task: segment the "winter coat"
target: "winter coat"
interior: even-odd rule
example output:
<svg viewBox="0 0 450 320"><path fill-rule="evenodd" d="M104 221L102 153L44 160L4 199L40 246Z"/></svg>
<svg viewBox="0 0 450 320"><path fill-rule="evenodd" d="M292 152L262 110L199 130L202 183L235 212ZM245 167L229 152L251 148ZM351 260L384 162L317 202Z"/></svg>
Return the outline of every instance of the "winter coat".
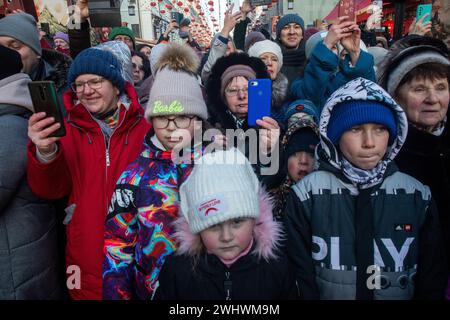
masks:
<svg viewBox="0 0 450 320"><path fill-rule="evenodd" d="M62 287L59 277L58 253L57 246L56 217L54 208L49 202L39 199L31 191L26 180L26 154L28 119L33 111L33 107L27 85L30 81L29 75L19 73L4 79L0 81L0 133L2 140L0 147L0 300L47 299L61 299Z"/></svg>
<svg viewBox="0 0 450 320"><path fill-rule="evenodd" d="M291 187L294 183L289 176L288 171L288 156L284 157L284 162L280 164L282 169L279 174L283 175L284 181L279 188L272 190L271 194L274 194L275 202L274 211L274 215L277 219L281 219L282 214L285 206L287 197L289 193ZM314 120L307 116L303 117L303 118L289 124L288 128L281 141L282 148L284 152L285 151L290 141L292 136L297 132L302 129L309 128L320 137L318 126L314 121Z"/></svg>
<svg viewBox="0 0 450 320"><path fill-rule="evenodd" d="M91 47L90 32L90 25L88 21L81 23L79 28L68 28L69 44L71 56L74 59L83 50Z"/></svg>
<svg viewBox="0 0 450 320"><path fill-rule="evenodd" d="M206 84L211 74L211 70L214 65L219 58L225 56L228 44L229 39L222 37L218 32L213 38L211 42L211 47L208 53L208 57L201 71L201 75L202 83Z"/></svg>
<svg viewBox="0 0 450 320"><path fill-rule="evenodd" d="M141 154L125 170L120 177L114 191L106 223L105 234L105 251L106 255L103 266L103 275L104 281L103 294L105 299L137 299L148 300L152 297L158 278L159 272L167 256L175 251L176 247L172 223L178 216L179 187L192 171L193 165L189 163L175 164L172 160L171 151L161 151L149 140L154 133L150 131L145 140Z"/></svg>
<svg viewBox="0 0 450 320"><path fill-rule="evenodd" d="M61 107L64 106L63 101L63 96L69 87L69 85L67 82L67 77L68 73L72 60L70 57L55 50L43 49L41 58L37 68L29 77L34 81L54 81L57 92L58 97L61 103ZM63 108L63 114L66 114L66 110Z"/></svg>
<svg viewBox="0 0 450 320"><path fill-rule="evenodd" d="M439 136L434 135L420 130L409 124L408 135L404 145L397 157L395 161L401 171L410 175L417 179L424 184L430 187L433 197L436 202L439 213L441 225L445 239L444 242L446 246L447 260L450 260L450 135L449 124L447 123L443 133Z"/></svg>
<svg viewBox="0 0 450 320"><path fill-rule="evenodd" d="M64 96L68 114L65 124L67 135L59 140L57 158L48 164L40 163L36 156L36 146L30 142L28 149L28 179L33 192L40 197L48 199L55 199L70 195L65 222L67 226L66 266L77 265L81 272L81 288L70 289L70 294L73 299L102 299L102 270L104 239L104 225L110 200L117 180L127 165L137 157L140 151L145 134L151 127L145 120L134 89L131 84L126 83L125 91L131 102L128 106L121 104L118 124L109 139L105 137L98 123L82 104L74 104L75 95L69 91Z"/></svg>
<svg viewBox="0 0 450 320"><path fill-rule="evenodd" d="M361 50L359 58L355 66L350 66L350 59L348 54L343 61L334 53L323 44L323 42L319 42L312 52L309 60L305 68L305 73L302 79L298 79L292 83L290 88L292 93L296 99L306 99L311 101L321 110L327 100L333 92L351 80L361 77L372 81L376 81L374 69L374 65L373 56L366 52Z"/></svg>
<svg viewBox="0 0 450 320"><path fill-rule="evenodd" d="M252 133L249 129L246 118L240 126L236 119L228 110L229 110L220 91L221 85L221 78L226 69L232 65L241 64L249 66L254 70L258 79L263 78L270 78L265 65L260 58L250 57L244 53L233 53L228 56L218 59L211 71L211 76L208 81L206 91L208 96L207 100L208 113L211 117L207 121L220 130L225 134L227 129L241 129L244 131L237 135L238 146L244 145L245 149L243 152L248 159L252 150L255 145L250 146L246 134L250 136ZM252 163L255 172L268 189L271 189L278 186L281 182L280 178L275 173L268 175L262 174L266 168L273 168L278 166L276 163L268 161L265 165L261 159L257 159L256 163ZM276 146L279 152L278 164L282 162L282 155L279 142ZM274 113L272 108L272 114Z"/></svg>
<svg viewBox="0 0 450 320"><path fill-rule="evenodd" d="M286 129L286 125L287 119L285 119L285 114L291 100L292 100L289 89L289 83L287 78L283 73L279 72L276 79L272 83L272 105L271 103L272 116L279 124L281 128L285 131Z"/></svg>
<svg viewBox="0 0 450 320"><path fill-rule="evenodd" d="M246 19L239 21L236 25L233 34L234 40L234 44L237 50L245 51L245 41L247 30L248 24L252 22L251 21L250 18L246 17Z"/></svg>
<svg viewBox="0 0 450 320"><path fill-rule="evenodd" d="M308 299L358 299L358 289L361 285L370 290L374 299L410 299L414 297L432 299L442 298L446 282L446 268L436 208L428 188L412 177L398 171L393 160L404 142L407 132L406 116L400 107L379 87L367 80L358 78L335 92L325 106L321 116L320 130L322 139L317 151L321 161L319 170L308 175L294 186L288 199L285 214L285 224L287 231L288 254L295 265L301 296ZM344 174L340 155L327 137L327 126L333 107L337 104L348 99L361 100L375 100L391 108L397 120L398 135L382 161L386 164L381 181L375 185L362 188L353 182L355 178ZM357 270L358 260L368 253L373 254L373 264L381 268L378 276L372 271L365 273L366 268ZM361 234L360 223L363 218L369 226L365 231L373 235L365 238L367 247L361 248L361 242L355 241ZM368 274L379 280L379 286L370 278ZM375 289L371 290L366 283L372 283ZM358 277L361 273L365 274L358 282Z"/></svg>
<svg viewBox="0 0 450 320"><path fill-rule="evenodd" d="M179 248L177 252L168 257L160 273L159 284L155 296L155 300L262 300L295 299L298 295L293 271L284 253L278 248L282 235L280 224L272 220L272 206L268 197L264 192L260 192L260 216L256 222L254 232L254 242L250 252L246 255L241 257L229 267L223 264L217 256L211 254L201 253L198 257L196 253L202 250L200 235L190 233L188 223L182 214L176 221L176 237L179 243Z"/></svg>
<svg viewBox="0 0 450 320"><path fill-rule="evenodd" d="M282 50L283 58L283 65L280 71L288 78L289 86L298 78L303 76L306 61L305 48L305 42L306 41L302 40L299 45L298 49L287 49L279 42L278 42Z"/></svg>

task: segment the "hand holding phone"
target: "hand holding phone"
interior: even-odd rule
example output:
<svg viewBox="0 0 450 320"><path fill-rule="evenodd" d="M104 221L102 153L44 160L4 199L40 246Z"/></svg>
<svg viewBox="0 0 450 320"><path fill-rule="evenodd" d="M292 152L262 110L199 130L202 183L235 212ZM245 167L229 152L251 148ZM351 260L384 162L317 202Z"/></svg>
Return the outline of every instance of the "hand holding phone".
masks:
<svg viewBox="0 0 450 320"><path fill-rule="evenodd" d="M421 4L417 6L416 18L416 22L423 18L422 23L423 25L431 20L432 12L432 4ZM426 16L424 15L429 14Z"/></svg>
<svg viewBox="0 0 450 320"><path fill-rule="evenodd" d="M248 126L254 126L258 124L255 120L262 119L271 115L271 111L272 83L270 79L252 79L248 81Z"/></svg>
<svg viewBox="0 0 450 320"><path fill-rule="evenodd" d="M355 0L340 0L339 2L338 17L346 16L348 17L348 21L355 21L356 15L356 13Z"/></svg>
<svg viewBox="0 0 450 320"><path fill-rule="evenodd" d="M54 82L50 81L36 81L28 83L28 85L35 113L45 112L45 116L40 118L45 118L41 124L34 129L41 129L44 134L48 132L48 137L60 137L65 136L66 133L64 125L64 119L61 107L59 103ZM57 126L52 125L55 121L59 125ZM53 117L53 121L48 119Z"/></svg>

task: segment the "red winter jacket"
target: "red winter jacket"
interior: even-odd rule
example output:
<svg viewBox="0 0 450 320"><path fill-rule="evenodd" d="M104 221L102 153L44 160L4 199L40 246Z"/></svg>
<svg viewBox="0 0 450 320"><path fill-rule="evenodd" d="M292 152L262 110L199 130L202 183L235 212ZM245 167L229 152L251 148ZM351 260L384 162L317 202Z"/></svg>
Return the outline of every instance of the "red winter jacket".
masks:
<svg viewBox="0 0 450 320"><path fill-rule="evenodd" d="M125 91L132 101L128 110L122 105L120 113L118 126L110 138L109 147L109 160L104 136L98 124L82 104L73 105L76 98L72 92L66 92L64 96L64 102L68 115L65 123L67 134L60 140L57 158L49 164L42 164L36 159L35 145L30 142L28 148L28 181L32 190L37 196L47 199L56 199L69 195L68 205L76 205L72 217L66 228L67 235L66 258L67 267L72 265L79 266L81 274L81 289L70 289L70 294L73 299L102 299L102 263L104 259L104 228L107 211L116 182L128 163L132 162L140 153L145 134L151 127L143 116L144 110L140 107L135 90L130 84L126 82ZM67 277L75 274L72 267Z"/></svg>

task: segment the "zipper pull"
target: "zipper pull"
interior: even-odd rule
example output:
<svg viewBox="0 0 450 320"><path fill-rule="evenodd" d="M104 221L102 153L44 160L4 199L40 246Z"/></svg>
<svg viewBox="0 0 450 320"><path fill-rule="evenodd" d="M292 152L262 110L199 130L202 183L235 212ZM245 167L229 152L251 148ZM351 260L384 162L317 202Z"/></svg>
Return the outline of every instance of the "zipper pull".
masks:
<svg viewBox="0 0 450 320"><path fill-rule="evenodd" d="M106 166L109 167L110 165L110 159L109 152L110 151L106 150Z"/></svg>
<svg viewBox="0 0 450 320"><path fill-rule="evenodd" d="M232 280L231 282L230 277L230 272L226 271L228 272L225 272L225 276L226 278L224 282L224 288L226 293L226 297L225 300L231 300Z"/></svg>

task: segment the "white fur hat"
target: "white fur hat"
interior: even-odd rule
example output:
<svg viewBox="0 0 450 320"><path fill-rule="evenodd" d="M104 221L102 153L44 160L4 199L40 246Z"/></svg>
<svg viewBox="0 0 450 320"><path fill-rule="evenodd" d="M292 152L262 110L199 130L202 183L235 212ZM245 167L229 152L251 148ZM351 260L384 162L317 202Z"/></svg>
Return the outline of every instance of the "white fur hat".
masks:
<svg viewBox="0 0 450 320"><path fill-rule="evenodd" d="M189 177L182 185L180 189L180 204L182 212L188 222L190 232L196 234L216 224L235 218L258 218L260 213L258 196L259 188L259 182L253 170L251 165L244 155L235 148L228 150L218 150L213 153L209 153L197 160L193 170Z"/></svg>

